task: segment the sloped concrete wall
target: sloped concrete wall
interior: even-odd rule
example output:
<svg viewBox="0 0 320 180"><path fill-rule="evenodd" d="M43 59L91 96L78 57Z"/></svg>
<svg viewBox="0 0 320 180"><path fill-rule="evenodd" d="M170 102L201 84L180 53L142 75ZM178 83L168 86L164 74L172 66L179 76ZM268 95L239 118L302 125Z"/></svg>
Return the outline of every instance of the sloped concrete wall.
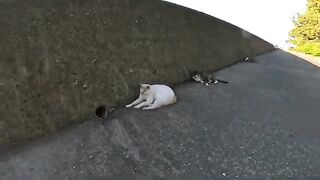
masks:
<svg viewBox="0 0 320 180"><path fill-rule="evenodd" d="M73 123L78 123L87 119L99 105L113 106L126 104L137 95L138 86L140 82L175 84L183 81L189 78L189 72L195 70L205 71L210 70L216 70L234 63L247 56L264 53L273 49L272 45L252 35L244 34L242 30L230 24L203 14L165 2L153 0L109 0L105 1L97 0L74 0L70 1L56 0L9 0L0 2L0 55L1 63L0 94L1 98L0 121L0 144L19 143L54 132Z"/></svg>

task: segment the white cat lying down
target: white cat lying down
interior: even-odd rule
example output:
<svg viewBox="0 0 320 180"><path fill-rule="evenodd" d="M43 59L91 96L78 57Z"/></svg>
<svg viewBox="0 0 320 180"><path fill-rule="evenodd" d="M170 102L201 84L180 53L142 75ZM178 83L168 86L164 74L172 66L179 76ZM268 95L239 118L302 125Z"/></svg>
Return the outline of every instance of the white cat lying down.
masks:
<svg viewBox="0 0 320 180"><path fill-rule="evenodd" d="M177 102L177 99L175 95L173 90L169 87L165 85L156 84L154 85L144 84L140 84L140 93L139 98L130 104L126 105L127 108L130 107L134 106L134 108L138 108L143 107L144 110L150 109L154 109L159 108L163 106L169 105Z"/></svg>

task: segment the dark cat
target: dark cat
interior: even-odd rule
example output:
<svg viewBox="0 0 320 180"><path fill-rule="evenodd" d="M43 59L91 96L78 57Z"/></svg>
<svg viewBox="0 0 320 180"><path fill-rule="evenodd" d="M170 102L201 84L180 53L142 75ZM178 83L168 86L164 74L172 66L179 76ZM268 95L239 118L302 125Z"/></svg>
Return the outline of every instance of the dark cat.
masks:
<svg viewBox="0 0 320 180"><path fill-rule="evenodd" d="M219 82L228 84L227 83L229 82L218 79L212 74L205 72L200 72L196 71L192 73L192 79L196 81L197 82L208 85L212 83L216 83L215 84Z"/></svg>

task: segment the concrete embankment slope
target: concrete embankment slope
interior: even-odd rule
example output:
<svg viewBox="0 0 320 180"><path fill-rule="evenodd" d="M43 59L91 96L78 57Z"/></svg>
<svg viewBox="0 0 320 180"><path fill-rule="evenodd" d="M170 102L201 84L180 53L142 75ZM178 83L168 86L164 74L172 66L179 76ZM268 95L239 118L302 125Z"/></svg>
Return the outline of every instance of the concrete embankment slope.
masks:
<svg viewBox="0 0 320 180"><path fill-rule="evenodd" d="M5 145L18 143L54 132L71 124L82 122L87 119L99 105L111 106L122 105L133 99L141 82L175 84L183 81L189 78L189 72L195 70L203 71L220 69L248 56L264 53L273 50L272 45L230 24L204 14L161 1L149 0L109 0L105 1L95 0L91 1L83 0L76 1L46 0L5 0L0 2L0 58L1 62L0 93L1 100L0 113L0 148Z"/></svg>
<svg viewBox="0 0 320 180"><path fill-rule="evenodd" d="M277 51L256 58L257 63L240 63L217 72L217 76L230 82L227 84L219 84L211 86L206 86L195 83L187 83L180 85L175 88L179 100L178 104L152 111L145 111L133 109L119 109L102 123L90 121L49 139L38 141L25 147L18 152L0 158L0 179L48 179L61 174L64 178L83 179L91 179L87 176L134 175L150 175L167 176L186 175L190 176L239 177L282 177L320 177L320 135L319 131L320 73L319 68L283 51Z"/></svg>

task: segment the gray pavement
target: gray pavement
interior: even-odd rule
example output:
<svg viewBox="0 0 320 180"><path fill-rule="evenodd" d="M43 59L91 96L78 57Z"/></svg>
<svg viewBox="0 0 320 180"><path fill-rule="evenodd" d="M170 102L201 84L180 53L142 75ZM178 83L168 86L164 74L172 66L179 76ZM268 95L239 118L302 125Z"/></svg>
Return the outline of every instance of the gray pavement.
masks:
<svg viewBox="0 0 320 180"><path fill-rule="evenodd" d="M240 63L222 70L216 73L217 77L227 80L230 84L219 84L207 86L190 82L180 85L175 88L178 98L178 103L168 107L151 111L144 111L132 109L118 109L107 119L102 124L93 120L66 130L51 137L42 139L14 152L1 156L0 163L0 179L23 179L27 177L34 179L48 179L58 175L70 178L85 179L89 176L134 175L181 176L188 175L196 176L235 177L311 177L320 176L320 78L320 68L283 51L279 50L255 58L257 63Z"/></svg>

